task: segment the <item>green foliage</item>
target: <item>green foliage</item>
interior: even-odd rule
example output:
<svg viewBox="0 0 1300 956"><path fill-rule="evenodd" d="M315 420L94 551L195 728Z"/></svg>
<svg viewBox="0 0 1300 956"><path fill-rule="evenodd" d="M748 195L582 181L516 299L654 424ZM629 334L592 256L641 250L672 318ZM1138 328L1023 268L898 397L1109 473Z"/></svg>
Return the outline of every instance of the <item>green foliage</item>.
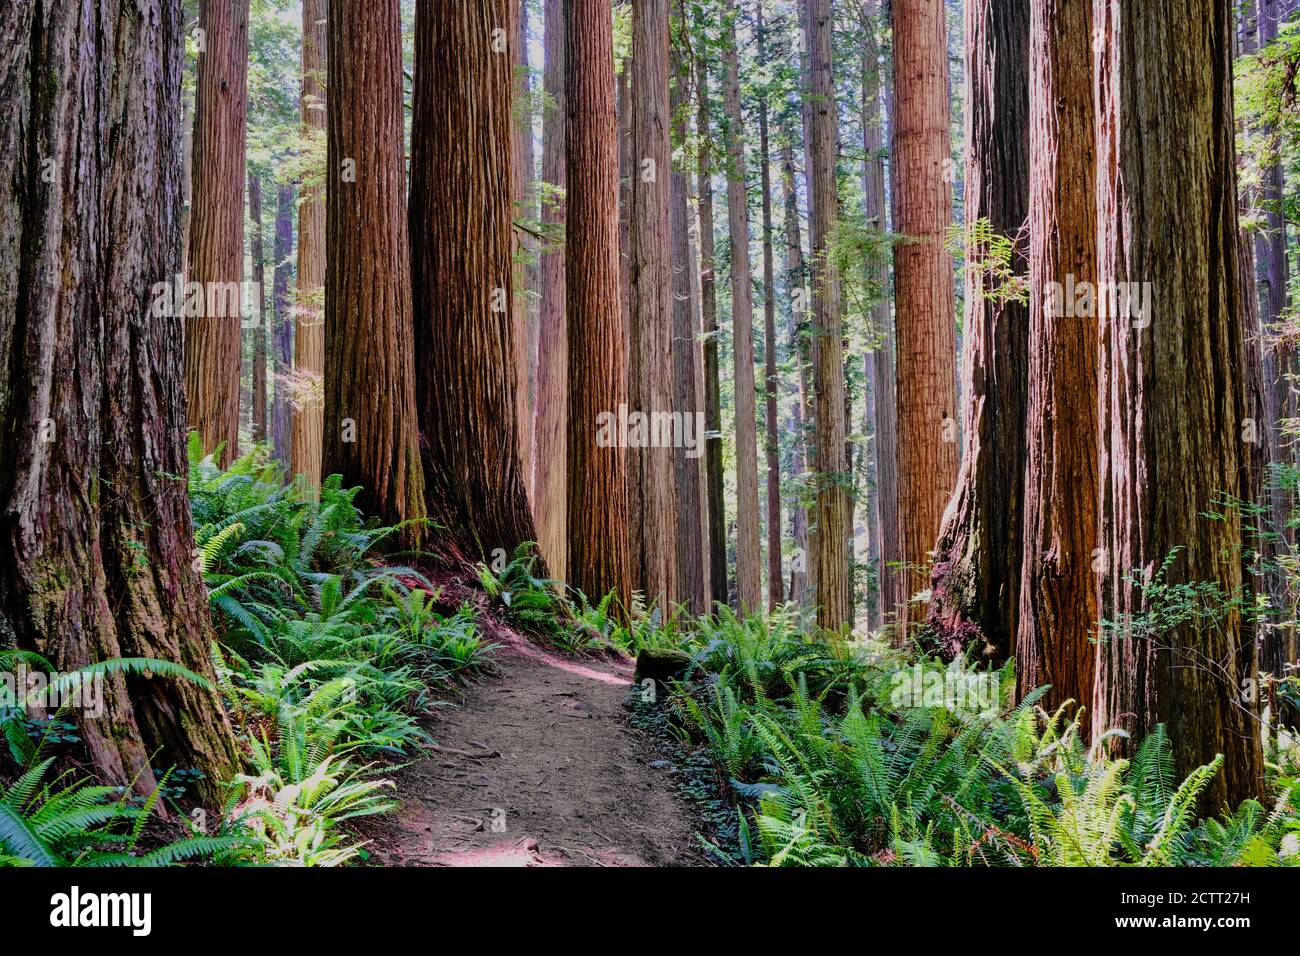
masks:
<svg viewBox="0 0 1300 956"><path fill-rule="evenodd" d="M724 862L760 862L769 865L1089 865L1093 866L1258 865L1300 862L1300 796L1293 749L1280 754L1273 774L1274 802L1269 813L1253 800L1219 819L1196 820L1197 799L1220 766L1221 758L1177 781L1169 738L1161 727L1138 746L1131 761L1109 754L1114 731L1087 747L1080 731L1081 715L1065 706L1051 714L1038 707L1043 689L1014 706L1005 692L1000 707L975 713L945 706L911 706L893 690L918 662L897 649L868 642L830 642L802 633L790 608L742 620L722 607L678 644L693 655L693 669L674 688L667 706L676 732L687 746L701 746L712 758L719 787L733 800L739 814L734 851L706 843ZM1010 667L981 675L1009 692L1015 682Z"/></svg>

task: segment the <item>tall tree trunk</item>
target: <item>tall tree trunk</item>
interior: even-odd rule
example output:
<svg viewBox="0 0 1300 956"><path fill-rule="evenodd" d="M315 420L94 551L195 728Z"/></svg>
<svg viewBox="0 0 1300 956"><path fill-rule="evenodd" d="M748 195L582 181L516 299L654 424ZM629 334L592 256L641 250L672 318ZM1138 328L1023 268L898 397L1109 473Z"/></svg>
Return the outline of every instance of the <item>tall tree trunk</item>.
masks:
<svg viewBox="0 0 1300 956"><path fill-rule="evenodd" d="M193 189L194 104L192 98L183 94L182 161L182 209L180 217L181 241L181 274L188 282L189 274L189 242Z"/></svg>
<svg viewBox="0 0 1300 956"><path fill-rule="evenodd" d="M389 525L425 517L424 484L416 419L410 267L405 216L405 176L401 18L399 0L373 0L355 8L336 2L328 7L328 89L325 341L330 344L326 354L322 471L341 475L345 486L361 485L357 506ZM412 547L422 539L422 526L412 523L403 536Z"/></svg>
<svg viewBox="0 0 1300 956"><path fill-rule="evenodd" d="M956 382L953 265L944 243L951 218L951 157L945 12L942 0L895 0L892 4L895 104L893 136L895 228L905 239L895 246L897 368L899 532L903 563L901 595L905 600L928 585L927 569L957 472ZM906 606L897 613L900 625L916 613Z"/></svg>
<svg viewBox="0 0 1300 956"><path fill-rule="evenodd" d="M694 427L704 416L703 383L703 360L695 279L699 271L690 237L689 182L686 170L674 166L671 175L672 339L673 409L679 412L694 444L674 450L674 468L677 491L677 597L693 615L704 615L710 611L709 568L707 557L707 509L705 471L702 458L706 448L703 428ZM676 41L671 51L676 67L670 92L673 147L685 148L687 143L689 63L684 44ZM679 16L673 20L677 38L687 26Z"/></svg>
<svg viewBox="0 0 1300 956"><path fill-rule="evenodd" d="M568 333L568 581L595 601L613 590L623 602L631 600L627 543L626 454L617 442L598 442L599 419L627 402L626 349L620 303L614 298L618 283L618 159L612 55L612 25L608 0L569 0L566 13L566 146L568 187L566 281Z"/></svg>
<svg viewBox="0 0 1300 956"><path fill-rule="evenodd" d="M780 462L777 413L779 380L777 368L772 203L770 164L768 103L763 95L759 100L760 162L762 205L764 308L764 366L765 434L768 580L768 607L774 607L785 600L784 590L781 539ZM756 0L756 29L760 62L767 62L767 46L762 4L762 0Z"/></svg>
<svg viewBox="0 0 1300 956"><path fill-rule="evenodd" d="M291 429L291 471L304 477L309 490L318 488L322 478L324 373L325 367L324 308L326 273L326 200L320 185L303 184L298 210L297 298L295 303L294 360ZM327 121L326 72L328 0L302 0L303 39L302 62L301 120L305 137L325 137ZM329 170L327 176L340 176L340 170ZM355 174L359 179L366 172L359 170Z"/></svg>
<svg viewBox="0 0 1300 956"><path fill-rule="evenodd" d="M1044 367L1048 381L1039 383L1040 398L1056 395L1051 382L1058 369L1050 356L1027 354L1031 318L1027 306L1000 297L1010 291L980 266L992 253L978 230L981 224L1013 242L1011 268L1022 277L1026 266L1024 235L1030 195L1030 0L980 0L966 4L966 141L965 210L967 270L964 309L963 459L956 489L948 506L936 550L930 620L946 654L963 654L973 638L982 638L984 657L999 663L1013 653L1020 599L1022 509L1025 491L1026 368ZM1070 270L1092 259L1091 128L1081 124L1091 115L1086 35L1072 34L1079 74L1061 79L1054 59L1041 64L1038 138L1042 166L1040 223L1066 219L1064 236L1042 235L1040 283L1061 279ZM1095 386L1095 332L1091 349L1076 356L1069 349L1083 347L1087 330L1081 320L1060 331L1039 312L1034 319L1040 342L1068 352L1066 360L1093 370L1092 379L1060 383L1083 386L1083 395ZM1096 417L1090 403L1073 399L1043 412L1036 425L1051 429L1057 415ZM1028 462L1038 481L1062 481L1052 462ZM1091 515L1096 494L1071 496ZM1056 522L1040 515L1038 531L1052 537ZM1086 25L1088 0L1066 0L1061 6L1078 6ZM1051 434L1038 437L1038 450L1056 447ZM1093 625L1091 616L1068 614L1085 629ZM1091 588L1086 561L1084 578L1075 580L1076 587ZM1072 448L1096 455L1086 438ZM1079 461L1057 462L1057 467L1083 467ZM1042 14L1054 18L1058 3ZM1035 502L1048 509L1060 502ZM1060 103L1054 91L1063 85ZM1077 541L1067 531L1066 544ZM1067 18L1059 27L1074 27Z"/></svg>
<svg viewBox="0 0 1300 956"><path fill-rule="evenodd" d="M1103 619L1122 622L1152 609L1130 574L1169 585L1210 583L1232 596L1242 592L1239 517L1210 522L1201 516L1222 495L1240 495L1245 466L1237 436L1248 413L1244 391L1244 332L1238 285L1235 152L1231 76L1232 23L1228 5L1205 1L1177 4L1163 0L1123 7L1096 0L1094 26L1098 31L1098 283L1150 282L1146 317L1129 317L1121 307L1109 308L1101 326L1101 541L1108 563L1101 594ZM1241 696L1242 682L1254 678L1253 648L1243 644L1241 616L1229 607L1217 621L1196 617L1141 638L1125 628L1098 649L1093 727L1123 726L1138 740L1161 721L1170 727L1179 776L1223 753L1224 767L1205 790L1204 807L1220 808L1262 791L1262 768L1256 714Z"/></svg>
<svg viewBox="0 0 1300 956"><path fill-rule="evenodd" d="M526 223L536 219L534 188L534 157L532 132L531 91L527 46L528 13L526 0L509 0L511 25L509 41L513 84L511 123L513 157L511 165L512 216ZM530 470L532 459L532 429L533 349L536 341L535 318L532 295L535 290L535 271L528 261L536 254L535 241L525 229L515 228L515 264L513 314L515 323L514 336L519 345L516 351L518 421L527 425L518 429L520 461ZM527 491L531 494L530 471L526 481Z"/></svg>
<svg viewBox="0 0 1300 956"><path fill-rule="evenodd" d="M532 500L541 552L555 578L566 580L566 461L567 353L565 282L566 259L564 242L545 246L540 261L540 297L539 342L537 352L537 390L534 421ZM565 92L565 0L546 0L544 31L545 60L543 83L548 102L543 122L542 180L554 188L554 200L542 204L541 219L546 226L557 227L565 223L565 201L562 195L566 185L565 146L566 101Z"/></svg>
<svg viewBox="0 0 1300 956"><path fill-rule="evenodd" d="M1091 692L1095 656L1093 640L1098 618L1094 549L1097 545L1097 404L1083 399L1098 393L1096 310L1074 299L1074 290L1097 282L1097 229L1091 12L1088 0L1031 0L1030 87L1030 309L1028 319L1028 390L1025 461L1022 576L1015 648L1018 696L1050 684L1046 704L1052 710L1069 700L1086 707ZM1083 727L1087 729L1091 714L1085 711Z"/></svg>
<svg viewBox="0 0 1300 956"><path fill-rule="evenodd" d="M792 430L797 444L792 459L796 473L800 476L808 476L814 466L807 432L812 418L812 390L809 380L809 358L805 322L807 310L804 298L808 283L803 257L799 214L792 147L787 140L782 149L782 158L786 281L791 297L788 331L791 352L798 369L798 398L792 413ZM795 543L795 559L792 563L789 592L791 601L804 607L811 599L808 565L810 560L809 529L811 516L800 495L796 495L792 503L792 531Z"/></svg>
<svg viewBox="0 0 1300 956"><path fill-rule="evenodd" d="M198 431L205 453L221 447L220 462L227 465L238 453L241 328L241 286L243 279L243 233L247 102L248 0L204 0L200 9L200 29L204 30L205 48L198 56L193 154L193 201L190 228L190 280L204 288L204 300L200 315L186 315L185 368L189 425Z"/></svg>
<svg viewBox="0 0 1300 956"><path fill-rule="evenodd" d="M272 342L272 368L274 375L274 402L272 414L272 444L276 460L291 468L291 435L293 408L292 390L294 321L290 291L293 269L290 259L293 249L294 190L291 184L282 184L278 186L273 249L273 293L274 327Z"/></svg>
<svg viewBox="0 0 1300 956"><path fill-rule="evenodd" d="M671 161L669 93L669 0L639 0L633 7L632 99L631 112L633 170L629 249L631 308L630 343L637 356L636 392L630 396L629 411L646 415L642 446L629 451L629 497L638 500L640 552L632 554L633 577L645 594L647 608L659 607L666 615L677 599L677 488L673 434L656 435L655 417L673 413L673 284L670 223L671 187Z"/></svg>
<svg viewBox="0 0 1300 956"><path fill-rule="evenodd" d="M875 507L873 516L878 530L875 540L878 603L875 613L877 624L888 625L894 620L895 609L905 601L899 567L901 556L898 521L898 463L896 385L894 361L894 318L890 308L888 263L882 260L868 264L869 277L881 292L872 310L873 346L866 360L870 369L875 470ZM867 219L881 232L888 232L887 220L881 97L881 68L876 36L878 9L875 0L868 0L863 28L863 117L864 151L863 182Z"/></svg>
<svg viewBox="0 0 1300 956"><path fill-rule="evenodd" d="M416 76L411 170L410 217L418 401L431 508L438 510L451 537L475 559L536 540L517 433L529 424L520 418L518 355L523 348L513 319L511 166L510 133L512 92L510 56L483 40L508 19L507 0L465 6L420 0L416 18ZM465 203L465 196L480 197L476 203Z"/></svg>
<svg viewBox="0 0 1300 956"><path fill-rule="evenodd" d="M724 495L723 452L721 433L720 372L717 338L716 261L712 180L713 164L711 144L712 127L707 64L703 58L695 63L698 104L695 133L700 144L697 173L700 247L701 322L703 330L704 394L707 440L705 457L710 589L712 604L728 602L727 538Z"/></svg>
<svg viewBox="0 0 1300 956"><path fill-rule="evenodd" d="M182 12L178 0L144 4L102 0L65 7L26 3L0 7L0 242L0 360L8 374L0 396L0 530L7 556L0 563L0 622L11 646L43 654L60 672L120 657L164 658L212 679L208 599L193 560L194 541L186 485L184 362L181 350L182 319L159 305L159 290L171 288L180 259ZM215 803L236 765L229 727L215 693L187 680L116 675L105 678L103 716L76 712L89 764L107 781L151 792L162 769L178 764L201 771L200 796Z"/></svg>
<svg viewBox="0 0 1300 956"><path fill-rule="evenodd" d="M267 374L267 331L264 288L265 280L265 265L260 177L250 172L248 182L248 200L252 231L250 238L250 256L252 263L256 321L249 330L253 338L252 396L252 440L257 443L266 442L268 433Z"/></svg>
<svg viewBox="0 0 1300 956"><path fill-rule="evenodd" d="M762 608L762 588L757 467L756 406L753 330L753 294L749 247L749 219L746 180L746 160L739 82L739 54L735 28L736 0L726 0L724 55L726 74L724 104L728 120L727 139L728 166L727 173L728 222L732 248L731 263L732 317L736 435L737 534L736 557L737 609L742 613L756 612Z"/></svg>
<svg viewBox="0 0 1300 956"><path fill-rule="evenodd" d="M811 75L810 142L811 245L814 270L812 294L813 334L817 343L814 360L814 386L816 395L815 444L817 486L814 555L819 628L838 633L852 626L852 597L847 553L852 536L848 462L843 339L838 271L830 254L831 237L838 215L836 176L836 143L837 113L832 68L831 0L808 0L807 20Z"/></svg>

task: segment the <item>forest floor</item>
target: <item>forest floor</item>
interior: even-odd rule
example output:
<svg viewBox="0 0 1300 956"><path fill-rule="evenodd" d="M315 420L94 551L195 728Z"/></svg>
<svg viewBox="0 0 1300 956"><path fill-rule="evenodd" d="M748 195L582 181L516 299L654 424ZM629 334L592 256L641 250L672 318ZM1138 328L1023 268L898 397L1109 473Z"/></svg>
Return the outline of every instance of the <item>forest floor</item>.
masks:
<svg viewBox="0 0 1300 956"><path fill-rule="evenodd" d="M367 820L360 829L374 864L415 866L633 866L702 865L705 861L697 849L698 814L692 802L677 792L670 762L659 758L651 738L629 725L627 702L634 666L626 659L566 656L539 647L505 628L491 636L499 643L493 675L467 688L463 701L438 708L425 725L436 746L393 775L401 805L395 813Z"/></svg>

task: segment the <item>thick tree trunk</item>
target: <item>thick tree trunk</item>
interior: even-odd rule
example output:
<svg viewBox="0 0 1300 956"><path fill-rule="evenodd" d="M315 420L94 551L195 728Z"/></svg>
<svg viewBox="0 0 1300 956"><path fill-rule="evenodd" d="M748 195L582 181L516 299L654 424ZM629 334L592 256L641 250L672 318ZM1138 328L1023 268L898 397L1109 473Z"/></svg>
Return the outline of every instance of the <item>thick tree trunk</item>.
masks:
<svg viewBox="0 0 1300 956"><path fill-rule="evenodd" d="M532 497L540 550L555 578L566 579L566 458L567 354L565 280L565 244L561 242L545 247L540 262L540 309L537 360L537 389L534 424ZM555 189L555 200L542 203L541 220L546 226L561 226L565 221L565 126L566 122L564 0L546 0L544 32L545 58L543 83L548 102L543 122L542 180Z"/></svg>
<svg viewBox="0 0 1300 956"><path fill-rule="evenodd" d="M875 507L873 515L878 530L875 543L878 602L875 612L876 624L889 625L894 621L895 609L905 600L899 568L901 557L898 521L898 463L896 385L894 361L894 317L890 308L888 263L883 260L868 264L869 278L880 288L880 298L872 309L874 344L866 360L870 370L875 471ZM888 230L883 152L882 109L880 98L882 79L876 37L877 4L869 0L863 25L863 79L864 153L863 182L867 220L883 233Z"/></svg>
<svg viewBox="0 0 1300 956"><path fill-rule="evenodd" d="M186 489L184 366L180 318L160 305L156 285L172 287L180 261L182 15L179 0L141 3L101 0L68 5L5 4L0 11L0 261L0 360L8 375L0 396L0 530L7 556L0 563L0 628L15 647L41 653L61 672L108 659L140 656L165 659L212 678L207 596L193 561L193 534ZM136 674L105 679L103 715L76 714L89 763L104 780L149 792L170 765L198 769L200 796L217 803L236 764L229 728L216 694L188 681Z"/></svg>
<svg viewBox="0 0 1300 956"><path fill-rule="evenodd" d="M246 119L247 113L248 0L205 0L200 7L200 29L204 30L205 48L198 56L193 154L193 201L190 228L190 280L205 290L201 315L189 315L186 309L185 367L189 425L198 431L205 453L221 447L220 462L227 465L238 453Z"/></svg>
<svg viewBox="0 0 1300 956"><path fill-rule="evenodd" d="M1244 326L1239 294L1235 156L1231 76L1232 23L1228 5L1204 1L1187 4L1159 0L1123 7L1096 0L1094 28L1098 30L1098 229L1099 283L1150 283L1146 316L1109 305L1101 329L1101 544L1108 562L1102 588L1102 618L1122 623L1153 608L1129 575L1170 585L1207 583L1235 596L1242 588L1240 519L1210 521L1201 516L1222 495L1240 495L1247 468L1238 436L1248 412L1245 393ZM1223 753L1224 767L1205 791L1204 807L1217 809L1262 792L1262 766L1256 715L1242 694L1243 682L1254 679L1253 647L1243 645L1240 615L1229 607L1215 620L1198 616L1145 635L1126 627L1099 648L1093 727L1123 726L1137 740L1162 721L1169 726L1179 776Z"/></svg>
<svg viewBox="0 0 1300 956"><path fill-rule="evenodd" d="M1031 0L1030 85L1030 309L1028 319L1028 389L1024 491L1023 557L1018 624L1015 642L1018 697L1050 684L1046 707L1053 710L1069 699L1086 708L1091 695L1098 614L1094 549L1097 545L1097 407L1085 398L1097 394L1097 310L1074 298L1075 288L1088 288L1097 281L1097 215L1090 3L1085 0ZM1085 730L1092 715L1084 712Z"/></svg>
<svg viewBox="0 0 1300 956"><path fill-rule="evenodd" d="M410 213L418 403L431 510L438 511L450 536L476 559L502 549L510 555L520 543L536 540L517 432L529 425L519 418L519 353L524 347L513 321L511 164L510 135L512 90L510 57L483 40L508 19L507 0L464 6L421 0L416 9L416 69Z"/></svg>
<svg viewBox="0 0 1300 956"><path fill-rule="evenodd" d="M700 143L697 174L700 235L701 320L703 329L704 393L706 428L709 435L705 456L710 590L712 604L728 602L727 534L725 516L723 461L721 430L720 375L717 338L716 261L712 174L711 123L707 65L702 58L695 65L698 102L695 132Z"/></svg>
<svg viewBox="0 0 1300 956"><path fill-rule="evenodd" d="M303 185L298 211L297 297L295 305L294 358L290 454L293 472L304 477L309 491L318 488L322 478L324 377L325 365L324 308L326 273L326 200L319 186ZM302 0L303 29L301 115L304 137L326 137L327 115L326 77L328 0ZM340 170L329 170L331 178L340 175ZM357 179L367 174L362 170L356 170Z"/></svg>
<svg viewBox="0 0 1300 956"><path fill-rule="evenodd" d="M736 557L737 607L741 613L755 612L762 608L762 584L759 519L753 325L753 294L749 247L749 224L745 148L739 86L739 54L735 28L736 0L726 0L726 18L724 59L726 74L724 103L729 126L727 133L727 196L729 232L731 239L731 275L736 437L737 532Z"/></svg>
<svg viewBox="0 0 1300 956"><path fill-rule="evenodd" d="M248 201L252 230L249 243L253 277L256 322L250 325L250 333L253 339L251 389L252 440L257 443L266 442L268 433L267 374L267 332L264 286L265 282L265 265L260 177L250 172L248 182Z"/></svg>
<svg viewBox="0 0 1300 956"><path fill-rule="evenodd" d="M647 607L669 612L677 598L677 488L673 434L656 435L655 416L673 413L673 284L670 223L671 163L669 92L669 0L639 0L633 7L633 31L631 116L633 168L629 247L630 261L630 345L636 355L636 392L630 396L629 411L647 415L642 447L629 449L629 497L638 501L640 551L632 554L634 580L644 593Z"/></svg>
<svg viewBox="0 0 1300 956"><path fill-rule="evenodd" d="M628 559L625 450L615 442L598 442L599 418L627 402L626 352L621 307L615 296L618 285L618 151L615 114L611 16L608 0L569 0L566 18L566 145L568 186L566 284L568 331L568 581L595 601L613 590L625 602L630 600Z"/></svg>
<svg viewBox="0 0 1300 956"><path fill-rule="evenodd" d="M342 475L345 487L361 486L356 502L363 512L391 525L425 517L424 484L416 417L410 270L405 213L402 46L399 0L372 0L364 5L331 4L328 13L328 89L325 341L331 344L326 354L322 472ZM422 526L413 522L402 537L413 546L422 539Z"/></svg>
<svg viewBox="0 0 1300 956"><path fill-rule="evenodd" d="M278 187L273 248L273 293L274 327L272 342L272 368L274 375L274 401L272 415L272 444L276 459L289 468L291 464L291 435L293 408L292 389L294 323L290 290L294 268L290 262L293 246L294 191L292 185L283 184Z"/></svg>
<svg viewBox="0 0 1300 956"><path fill-rule="evenodd" d="M764 378L768 595L768 607L774 607L785 600L782 561L781 532L780 460L777 415L779 381L776 348L775 293L773 242L772 195L771 190L768 105L765 98L760 98L759 109L763 245L764 317ZM767 47L761 0L756 5L756 27L760 63L767 61Z"/></svg>
<svg viewBox="0 0 1300 956"><path fill-rule="evenodd" d="M953 265L944 243L951 218L951 157L945 12L942 0L893 0L892 9L894 51L895 122L893 135L895 230L905 238L895 246L897 366L899 533L903 563L900 595L906 600L929 585L927 569L958 470ZM897 613L900 625L916 613L906 606Z"/></svg>
<svg viewBox="0 0 1300 956"><path fill-rule="evenodd" d="M965 210L968 264L964 302L963 460L956 490L949 503L936 550L930 619L944 653L961 655L973 639L982 639L982 655L998 664L1013 653L1020 599L1022 510L1025 488L1026 368L1051 359L1026 353L1031 320L1027 306L999 298L1003 290L978 265L990 255L987 245L975 240L977 225L984 220L995 234L1013 240L1011 267L1021 276L1026 269L1024 236L1030 196L1029 0L979 0L966 5L966 72L967 76ZM1049 205L1041 221L1072 217L1067 229L1082 242L1091 222L1091 130L1076 124L1090 115L1086 41L1072 39L1084 61L1075 80L1074 96L1058 107L1053 91L1058 80L1054 65L1048 63L1042 104L1040 143L1052 152L1036 154L1044 163L1041 201ZM1063 196L1057 189L1058 171L1046 166L1057 154L1057 114L1076 104L1087 113L1059 121L1067 127L1059 142L1068 144L1067 134L1081 136L1078 147L1061 145L1060 163L1080 175L1077 182L1061 173ZM1075 400L1058 407L1055 413L1096 417L1090 403ZM1041 282L1064 278L1060 261L1054 258L1042 262ZM1043 234L1049 257L1065 239ZM1040 334L1050 336L1055 329L1040 314L1036 319ZM1095 372L1095 344L1082 360ZM1083 212L1064 204L1072 199L1087 204ZM1052 469L1052 463L1030 462L1032 470ZM1074 0L1086 17L1088 0ZM1095 493L1081 503L1092 512ZM1092 626L1092 618L1081 618L1084 628ZM1084 332L1081 320L1071 332ZM1039 449L1053 444L1040 438Z"/></svg>
<svg viewBox="0 0 1300 956"><path fill-rule="evenodd" d="M788 329L789 347L798 369L798 399L792 411L792 430L796 443L792 459L794 472L799 476L810 475L813 465L808 429L812 418L812 390L810 384L806 321L807 309L804 297L808 287L808 279L804 263L792 147L787 140L782 150L782 181L783 191L786 283L791 297ZM791 601L802 607L809 603L811 595L808 567L810 559L809 526L812 518L799 495L792 502L792 532L795 544L795 557L791 567L789 595Z"/></svg>
<svg viewBox="0 0 1300 956"><path fill-rule="evenodd" d="M693 444L674 450L674 468L677 491L677 598L694 615L708 614L710 605L705 468L702 457L705 450L704 429L694 427L704 417L702 344L700 333L698 299L695 286L698 268L692 243L688 172L675 166L671 172L672 340L673 409L681 413L684 427L689 426ZM674 43L671 54L676 65L670 96L673 146L685 146L688 140L688 107L689 61L683 44ZM675 37L686 28L682 19L674 19Z"/></svg>

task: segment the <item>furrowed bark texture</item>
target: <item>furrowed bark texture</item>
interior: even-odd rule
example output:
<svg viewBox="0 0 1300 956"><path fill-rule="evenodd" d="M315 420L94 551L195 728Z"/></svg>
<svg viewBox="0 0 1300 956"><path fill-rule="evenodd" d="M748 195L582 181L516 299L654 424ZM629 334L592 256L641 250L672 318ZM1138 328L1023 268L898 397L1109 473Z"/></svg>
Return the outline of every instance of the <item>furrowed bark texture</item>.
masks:
<svg viewBox="0 0 1300 956"><path fill-rule="evenodd" d="M622 601L630 601L628 556L625 451L619 447L599 447L596 442L597 415L614 412L627 401L626 352L621 305L616 297L619 286L618 239L618 168L612 56L612 27L608 2L597 0L569 0L566 19L567 221L566 297L569 335L568 394L568 540L569 582L595 601L614 590Z"/></svg>
<svg viewBox="0 0 1300 956"><path fill-rule="evenodd" d="M1090 3L1085 0L1032 0L1032 35L1030 55L1030 209L1031 223L1028 406L1024 428L1027 439L1023 560L1016 650L1018 695L1022 697L1039 686L1051 685L1045 704L1052 711L1069 699L1086 708L1091 693L1098 614L1093 548L1097 547L1097 406L1097 321L1094 311L1072 294L1075 287L1097 281L1097 229ZM1085 730L1092 714L1084 712Z"/></svg>
<svg viewBox="0 0 1300 956"><path fill-rule="evenodd" d="M629 252L631 308L630 345L637 355L636 392L632 395L629 410L646 414L648 431L655 432L654 416L673 412L673 285L670 224L671 166L669 91L669 0L639 0L633 7L633 31L631 120L633 165ZM634 583L644 592L647 608L660 607L666 614L677 599L677 486L671 426L667 435L645 435L644 447L629 450L629 496L638 499L640 551L632 554Z"/></svg>
<svg viewBox="0 0 1300 956"><path fill-rule="evenodd" d="M1101 597L1103 618L1121 622L1151 609L1129 575L1152 581L1170 556L1164 584L1210 583L1232 596L1242 589L1240 520L1207 521L1202 515L1223 494L1240 495L1247 470L1239 434L1247 413L1238 266L1235 155L1231 78L1232 24L1228 4L1160 0L1117 7L1097 0L1093 26L1102 30L1098 67L1098 242L1100 282L1151 282L1148 323L1113 307L1101 325L1101 545L1109 550ZM1262 770L1256 714L1242 698L1242 681L1254 678L1253 648L1243 645L1240 615L1229 608L1213 623L1199 617L1147 636L1124 628L1099 648L1093 727L1123 726L1138 740L1159 722L1168 725L1179 776L1223 753L1224 765L1205 790L1203 807L1218 808L1262 792Z"/></svg>
<svg viewBox="0 0 1300 956"><path fill-rule="evenodd" d="M809 175L812 209L810 228L814 267L812 295L813 331L817 344L814 357L814 385L816 394L815 445L817 486L814 552L818 626L837 633L852 626L852 600L847 552L852 534L845 401L844 354L838 271L829 252L831 237L838 215L836 180L836 102L832 73L831 0L810 0L807 6L813 98L809 125L811 170Z"/></svg>
<svg viewBox="0 0 1300 956"><path fill-rule="evenodd" d="M203 315L186 317L185 366L189 425L198 431L205 453L222 446L219 462L227 465L238 453L241 332L240 316L243 273L243 233L247 100L248 0L208 0L201 5L199 26L204 32L206 50L198 55L193 153L193 200L190 227L190 280L204 288Z"/></svg>
<svg viewBox="0 0 1300 956"><path fill-rule="evenodd" d="M416 36L417 68L411 168L410 219L418 403L430 505L449 533L473 557L486 557L499 548L510 554L522 543L537 540L526 490L526 473L517 432L528 425L519 418L519 337L512 305L511 60L508 52L493 49L492 30L508 24L508 0L472 5L452 5L424 0L417 5Z"/></svg>
<svg viewBox="0 0 1300 956"><path fill-rule="evenodd" d="M356 503L364 513L391 525L425 517L424 484L416 416L410 269L406 224L401 27L399 0L374 0L364 5L331 4L328 31L328 85L329 89L327 174L325 340L331 344L326 356L322 471L343 476L344 487L361 486ZM411 547L420 542L423 528L413 523L402 536ZM355 162L355 176L348 175L348 160Z"/></svg>
<svg viewBox="0 0 1300 956"><path fill-rule="evenodd" d="M1018 303L1000 301L985 271L967 270L964 319L963 456L957 486L946 511L936 550L930 620L946 654L962 654L973 639L983 639L983 655L997 663L1011 655L1016 632L1020 589L1022 507L1024 492L1028 308ZM1026 271L1025 229L1030 189L1029 0L976 0L966 5L966 69L967 73L965 211L968 263L987 259L990 250L974 240L973 226L984 219L994 233L1014 241L1011 264L1019 276ZM1079 83L1085 96L1090 95L1086 68ZM1090 163L1092 151L1085 147L1076 162ZM1063 150L1076 153L1072 143Z"/></svg>
<svg viewBox="0 0 1300 956"><path fill-rule="evenodd" d="M951 219L951 156L945 12L942 0L896 0L892 3L895 115L893 134L895 229L904 239L895 247L899 493L899 532L904 563L901 596L905 599L928 586L928 564L958 471L953 264L944 244ZM908 619L908 607L897 612L900 625Z"/></svg>
<svg viewBox="0 0 1300 956"><path fill-rule="evenodd" d="M172 284L180 262L182 12L179 0L86 1L0 6L0 261L0 358L5 372L0 390L0 532L7 554L0 566L0 641L42 654L61 672L120 656L172 660L212 680L207 595L197 569L186 483L184 361L181 349L182 318L151 314L155 283ZM105 678L103 716L75 709L88 762L104 780L149 792L169 765L199 769L199 796L215 804L236 764L229 728L216 694L190 681L141 674Z"/></svg>

